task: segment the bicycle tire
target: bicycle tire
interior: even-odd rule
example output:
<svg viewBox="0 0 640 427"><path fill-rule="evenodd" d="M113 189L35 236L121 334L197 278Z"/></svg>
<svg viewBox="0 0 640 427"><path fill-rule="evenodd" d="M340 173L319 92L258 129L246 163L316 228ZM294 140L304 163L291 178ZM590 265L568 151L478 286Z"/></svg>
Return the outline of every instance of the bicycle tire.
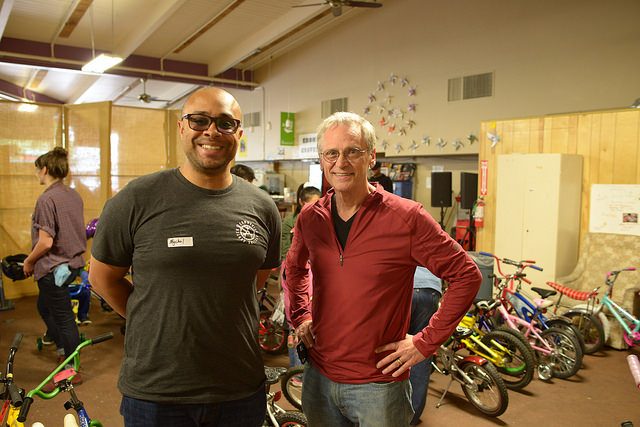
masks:
<svg viewBox="0 0 640 427"><path fill-rule="evenodd" d="M498 363L493 363L497 371L501 376L507 388L513 390L519 390L525 387L532 381L535 370L535 356L531 348L518 338L508 331L500 330L495 330L486 334L482 338L482 342L500 355L501 359ZM494 341L506 349L506 352L494 345Z"/></svg>
<svg viewBox="0 0 640 427"><path fill-rule="evenodd" d="M604 328L598 317L586 312L568 312L563 315L570 319L575 327L579 330L583 337L585 343L584 354L592 354L598 352L604 347L605 341L605 333Z"/></svg>
<svg viewBox="0 0 640 427"><path fill-rule="evenodd" d="M279 354L285 351L287 347L287 331L281 326L277 325L270 320L271 314L270 312L260 312L260 319L259 344L262 350L270 354Z"/></svg>
<svg viewBox="0 0 640 427"><path fill-rule="evenodd" d="M486 363L481 365L471 362L461 362L460 369L473 380L474 384L472 385L461 383L462 390L469 401L474 407L484 414L493 417L497 417L503 414L506 410L508 406L508 393L507 388L495 367L490 363ZM486 404L480 393L491 392L491 398Z"/></svg>
<svg viewBox="0 0 640 427"><path fill-rule="evenodd" d="M308 423L306 417L303 413L295 411L285 411L274 416L280 427L307 427Z"/></svg>
<svg viewBox="0 0 640 427"><path fill-rule="evenodd" d="M541 336L554 350L555 354L549 355L540 354L541 359L548 361L551 367L553 376L557 378L564 379L568 378L576 374L582 365L583 354L579 344L575 337L571 334L562 329L553 327L545 330L541 332Z"/></svg>
<svg viewBox="0 0 640 427"><path fill-rule="evenodd" d="M289 403L297 409L302 411L302 374L305 370L303 365L290 368L287 371L281 378L280 385L281 383L281 389L283 394ZM299 385L291 382L295 377L300 381Z"/></svg>
<svg viewBox="0 0 640 427"><path fill-rule="evenodd" d="M557 316L546 320L547 328L556 327L562 329L569 333L574 335L580 346L583 353L585 353L586 346L584 338L582 334L578 328L574 326L571 320L563 316Z"/></svg>

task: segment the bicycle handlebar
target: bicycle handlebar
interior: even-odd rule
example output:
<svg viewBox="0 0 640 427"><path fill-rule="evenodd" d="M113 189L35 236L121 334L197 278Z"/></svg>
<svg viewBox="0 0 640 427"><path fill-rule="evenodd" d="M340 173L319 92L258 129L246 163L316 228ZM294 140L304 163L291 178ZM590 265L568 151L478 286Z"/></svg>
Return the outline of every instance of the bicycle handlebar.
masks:
<svg viewBox="0 0 640 427"><path fill-rule="evenodd" d="M628 363L631 373L636 385L636 387L640 389L640 361L638 360L638 356L634 355L628 355L627 358Z"/></svg>
<svg viewBox="0 0 640 427"><path fill-rule="evenodd" d="M113 338L113 332L109 332L92 339L88 339L79 344L72 354L66 358L63 362L50 373L45 380L34 389L28 392L23 401L17 420L23 424L26 420L30 407L33 402L33 396L37 395L45 399L49 399L55 397L60 391L60 387L56 386L54 390L49 393L44 393L41 391L42 387L46 384L59 372L64 369L66 364L77 356L84 347L106 341Z"/></svg>
<svg viewBox="0 0 640 427"><path fill-rule="evenodd" d="M20 344L23 337L23 334L19 333L16 333L12 344L11 347L12 350L17 350Z"/></svg>

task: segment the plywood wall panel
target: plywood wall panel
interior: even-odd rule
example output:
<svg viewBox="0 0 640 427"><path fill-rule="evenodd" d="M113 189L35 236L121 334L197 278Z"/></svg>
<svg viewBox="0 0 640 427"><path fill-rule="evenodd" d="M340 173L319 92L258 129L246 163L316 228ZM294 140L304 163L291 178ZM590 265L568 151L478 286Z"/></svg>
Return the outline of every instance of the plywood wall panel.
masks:
<svg viewBox="0 0 640 427"><path fill-rule="evenodd" d="M613 154L613 184L634 184L637 174L638 164L635 162L630 162L629 159L635 159L638 155L638 142L637 138L639 122L640 117L632 111L627 112L620 112L616 114L615 148Z"/></svg>
<svg viewBox="0 0 640 427"><path fill-rule="evenodd" d="M614 171L613 166L614 151L616 134L616 115L613 113L603 113L599 137L600 141L599 152L598 151L599 162L598 179L599 183L608 184L614 183L613 176Z"/></svg>

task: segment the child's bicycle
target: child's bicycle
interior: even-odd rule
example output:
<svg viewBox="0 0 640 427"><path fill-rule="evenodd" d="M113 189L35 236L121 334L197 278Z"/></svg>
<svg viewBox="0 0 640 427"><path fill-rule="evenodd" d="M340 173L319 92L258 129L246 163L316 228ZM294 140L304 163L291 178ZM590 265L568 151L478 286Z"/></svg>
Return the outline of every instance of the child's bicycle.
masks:
<svg viewBox="0 0 640 427"><path fill-rule="evenodd" d="M78 417L80 427L100 427L103 425L98 421L90 418L83 404L78 398L74 390L72 379L76 374L80 364L79 357L80 351L85 347L105 341L113 338L113 333L108 333L92 339L88 339L80 343L77 348L36 387L25 395L17 420L20 423L24 423L27 419L30 408L35 396L45 399L49 399L53 398L62 392L68 392L71 398L64 405L66 410L74 409ZM55 387L51 392L46 392L42 389L52 380ZM72 365L72 368L67 368L67 365Z"/></svg>
<svg viewBox="0 0 640 427"><path fill-rule="evenodd" d="M508 391L501 377L494 366L484 358L475 355L465 356L459 355L457 351L464 348L461 340L469 337L473 332L469 329L458 326L453 334L446 343L442 345L435 354L432 363L433 368L442 374L450 376L450 380L439 401L436 405L437 408L441 406L442 402L454 380L460 384L465 395L471 404L478 410L484 414L493 417L497 417L504 413L508 406Z"/></svg>
<svg viewBox="0 0 640 427"><path fill-rule="evenodd" d="M535 261L530 260L514 261L507 258L500 258L490 253L484 252L480 252L481 255L493 257L496 261L497 269L501 277L500 279L508 285L503 287L499 297L507 310L528 322L535 321L541 330L545 330L553 327L561 329L574 336L583 354L585 349L585 343L582 335L569 318L562 316L557 316L549 317L545 316L547 308L554 303L546 298L557 293L551 290L534 287L530 288L535 292L538 293L542 299L533 301L526 297L521 291L522 282L531 285L531 281L527 279L524 271L527 267L540 271L544 270L540 267L535 265ZM516 267L516 271L511 274L505 274L501 269L501 262ZM495 281L499 280L497 276L493 276Z"/></svg>
<svg viewBox="0 0 640 427"><path fill-rule="evenodd" d="M269 367L265 366L267 407L266 418L263 424L264 427L307 427L307 420L304 414L299 411L287 411L280 407L277 403L282 396L282 392L270 392L270 386L277 383L288 370L282 367Z"/></svg>
<svg viewBox="0 0 640 427"><path fill-rule="evenodd" d="M23 402L24 390L20 389L13 381L13 366L15 355L22 339L22 334L18 333L15 336L8 355L5 373L0 379L3 387L0 396L3 402L0 414L0 426L18 427L22 425L17 420L20 408Z"/></svg>
<svg viewBox="0 0 640 427"><path fill-rule="evenodd" d="M619 274L623 271L636 271L636 267L630 267L619 270L609 271L606 276L605 283L608 288L601 301L600 305L595 309L594 314L598 315L605 308L610 312L619 323L623 330L623 338L626 344L630 347L640 345L640 319L638 319L612 300L611 297L613 286Z"/></svg>
<svg viewBox="0 0 640 427"><path fill-rule="evenodd" d="M502 327L487 331L480 328L479 322L480 314L487 305L487 301L480 301L475 304L475 309L469 312L458 325L472 330L470 335L460 340L469 352L485 358L493 364L501 375L506 387L513 390L518 390L524 388L531 382L535 369L535 354L524 336L513 329Z"/></svg>
<svg viewBox="0 0 640 427"><path fill-rule="evenodd" d="M569 288L553 281L547 281L546 283L560 294L559 298L555 301L553 311L555 315L562 306L561 302L564 296L577 301L587 301L587 303L576 306L562 313L563 316L570 319L575 327L577 328L584 339L584 354L592 354L598 352L603 348L607 337L605 333L605 323L608 327L608 321L603 314L599 315L595 314L594 310L597 303L599 287L591 291L579 291L575 289ZM538 288L531 288L535 290Z"/></svg>
<svg viewBox="0 0 640 427"><path fill-rule="evenodd" d="M287 340L288 332L285 326L286 321L282 324L273 321L272 317L279 301L269 294L266 286L258 291L258 304L260 312L259 327L259 344L262 350L271 354L278 354L286 350L287 346Z"/></svg>

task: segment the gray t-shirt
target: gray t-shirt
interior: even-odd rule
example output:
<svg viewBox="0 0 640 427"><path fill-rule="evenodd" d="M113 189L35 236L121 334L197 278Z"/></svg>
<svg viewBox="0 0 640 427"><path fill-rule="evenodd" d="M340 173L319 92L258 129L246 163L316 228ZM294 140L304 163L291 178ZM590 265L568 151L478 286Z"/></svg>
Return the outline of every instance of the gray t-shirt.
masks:
<svg viewBox="0 0 640 427"><path fill-rule="evenodd" d="M126 306L127 322L124 357L118 386L124 395L149 401L183 403L203 403L233 400L246 397L258 391L264 379L263 363L258 344L258 313L255 282L256 270L273 268L279 266L280 217L274 202L264 191L234 176L232 185L224 190L206 190L191 183L176 169L137 178L105 204L93 243L92 254L98 261L115 266L132 266L134 288Z"/></svg>

